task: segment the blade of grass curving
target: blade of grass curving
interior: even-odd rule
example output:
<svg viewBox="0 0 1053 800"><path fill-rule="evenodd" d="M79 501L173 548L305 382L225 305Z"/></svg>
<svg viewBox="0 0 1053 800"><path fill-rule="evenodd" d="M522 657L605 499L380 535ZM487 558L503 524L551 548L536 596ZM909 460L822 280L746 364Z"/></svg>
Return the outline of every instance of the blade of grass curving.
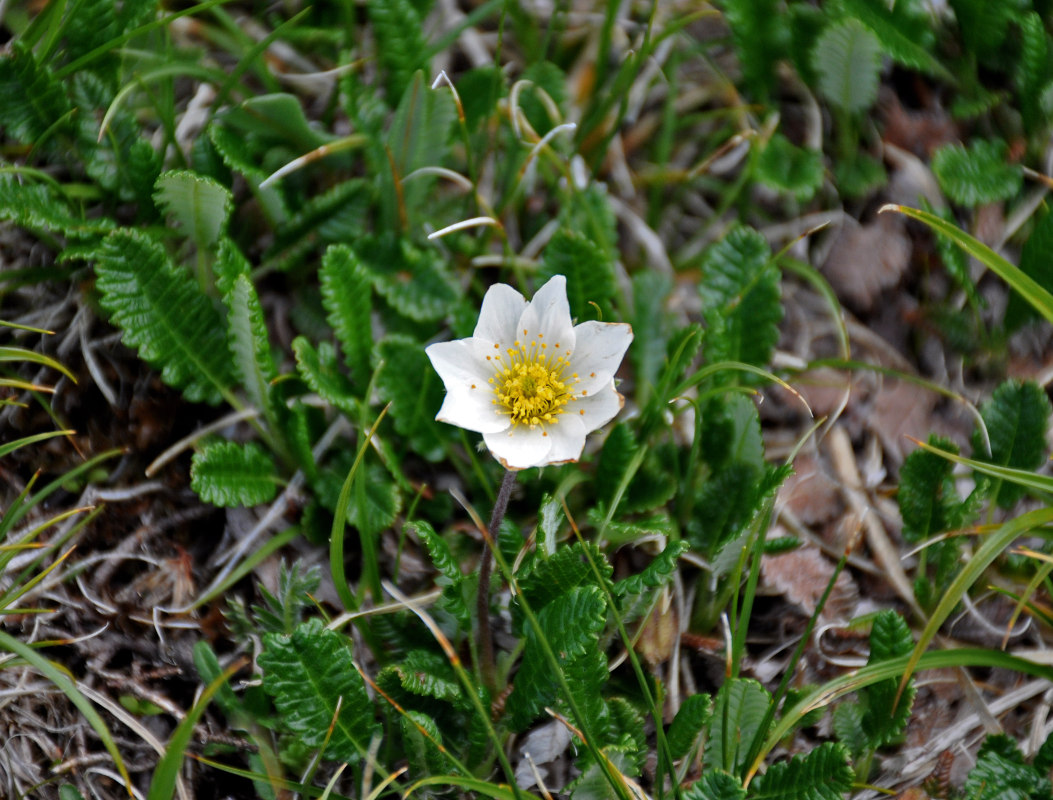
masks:
<svg viewBox="0 0 1053 800"><path fill-rule="evenodd" d="M949 460L969 467L978 472L1032 489L1040 492L1053 494L1053 477L1040 475L1030 471L1007 467L975 460L946 451L927 443L908 436L907 438L921 448Z"/></svg>
<svg viewBox="0 0 1053 800"><path fill-rule="evenodd" d="M403 797L411 797L418 788L426 786L456 786L468 792L473 792L483 796L489 797L493 800L519 800L519 795L505 786L479 779L459 777L450 775L443 775L424 778L411 785L407 790Z"/></svg>
<svg viewBox="0 0 1053 800"><path fill-rule="evenodd" d="M113 118L116 114L121 104L129 94L138 88L142 88L154 81L171 77L195 77L206 83L213 84L218 83L224 76L223 72L196 64L188 63L178 63L165 65L137 75L127 84L117 92L104 114L99 127L98 142L102 140Z"/></svg>
<svg viewBox="0 0 1053 800"><path fill-rule="evenodd" d="M931 213L918 209L895 204L886 204L878 212L895 211L915 219L927 225L935 231L945 236L968 254L974 257L1002 278L1043 316L1049 321L1053 323L1053 295L1023 271L990 248L950 223Z"/></svg>
<svg viewBox="0 0 1053 800"><path fill-rule="evenodd" d="M272 788L284 790L290 793L298 793L308 797L321 797L323 790L317 787L282 778L278 778L250 770L222 763L194 753L186 754L198 762L224 773L255 782L259 781L268 783ZM355 800L332 792L328 796L334 800Z"/></svg>
<svg viewBox="0 0 1053 800"><path fill-rule="evenodd" d="M57 370L70 379L73 383L77 383L75 376L61 363L45 355L19 347L0 346L0 362L6 362L15 361L36 363Z"/></svg>
<svg viewBox="0 0 1053 800"><path fill-rule="evenodd" d="M943 623L950 615L963 596L978 578L1015 539L1033 529L1053 522L1053 506L1028 512L1005 523L988 538L966 563L960 573L955 577L932 613L905 665L896 697L897 703L922 656Z"/></svg>
<svg viewBox="0 0 1053 800"><path fill-rule="evenodd" d="M60 436L65 436L74 434L75 430L59 430L28 436L5 444L0 447L0 457L4 456L22 447L52 438Z"/></svg>
<svg viewBox="0 0 1053 800"><path fill-rule="evenodd" d="M98 735L103 745L112 758L130 796L133 797L131 780L117 745L102 718L87 698L78 690L67 671L60 665L42 656L32 648L3 631L0 631L0 648L15 654L35 668L60 690L74 704Z"/></svg>
<svg viewBox="0 0 1053 800"><path fill-rule="evenodd" d="M160 759L151 779L147 800L171 800L175 791L175 784L183 763L185 752L194 734L194 728L215 694L226 684L229 678L249 662L248 657L241 657L231 665L205 688L198 700L179 724L170 738L164 756Z"/></svg>
<svg viewBox="0 0 1053 800"><path fill-rule="evenodd" d="M1006 632L1000 645L1003 650L1007 647L1009 638L1016 623L1022 613L1026 609L1048 622L1045 615L1038 612L1031 600L1038 588L1048 577L1053 571L1053 558L1025 547L1014 549L1013 554L1028 556L1042 562L1022 592L1017 595L1001 587L991 587L997 592L1014 600L1015 606L1006 625Z"/></svg>
<svg viewBox="0 0 1053 800"><path fill-rule="evenodd" d="M360 445L352 466L342 486L334 513L334 522L331 530L330 549L330 569L337 592L346 610L357 610L359 603L349 588L344 567L344 540L348 507L351 499L351 490L360 465L370 441L390 408L390 402L382 410ZM363 536L363 562L367 555L366 546L367 536ZM368 541L371 553L373 541ZM375 597L380 597L379 591Z"/></svg>
<svg viewBox="0 0 1053 800"><path fill-rule="evenodd" d="M802 697L776 721L769 732L763 748L754 760L745 776L747 786L773 749L800 724L804 717L814 711L828 706L835 701L851 693L884 680L899 677L909 666L913 655L901 656L864 667L834 679L812 690ZM957 648L924 653L914 666L918 671L952 668L1002 668L1053 681L1053 666L1039 663L998 650L982 648Z"/></svg>

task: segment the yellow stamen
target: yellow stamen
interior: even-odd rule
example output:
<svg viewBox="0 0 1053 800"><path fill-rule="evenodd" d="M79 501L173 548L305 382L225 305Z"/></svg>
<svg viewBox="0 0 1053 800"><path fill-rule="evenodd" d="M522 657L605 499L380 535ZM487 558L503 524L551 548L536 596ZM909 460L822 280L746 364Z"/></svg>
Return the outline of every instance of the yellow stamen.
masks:
<svg viewBox="0 0 1053 800"><path fill-rule="evenodd" d="M509 416L513 427L523 424L533 428L546 425L556 424L566 405L576 397L571 387L578 382L577 374L565 374L570 366L567 356L550 354L546 346L532 340L528 346L518 339L513 347L506 350L511 361L495 365L494 377L489 380L493 387L494 397L493 404L497 406L497 413Z"/></svg>

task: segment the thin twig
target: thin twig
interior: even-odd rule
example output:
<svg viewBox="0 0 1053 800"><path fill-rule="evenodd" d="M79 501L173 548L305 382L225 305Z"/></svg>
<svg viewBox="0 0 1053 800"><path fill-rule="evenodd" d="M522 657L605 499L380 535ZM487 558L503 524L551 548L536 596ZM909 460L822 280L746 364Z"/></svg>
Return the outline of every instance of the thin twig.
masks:
<svg viewBox="0 0 1053 800"><path fill-rule="evenodd" d="M484 531L485 544L481 558L477 599L478 639L481 678L484 684L491 692L495 691L494 657L492 635L489 616L490 587L493 562L492 549L496 547L497 533L506 513L508 501L518 473L509 470L505 472L495 503L488 529Z"/></svg>

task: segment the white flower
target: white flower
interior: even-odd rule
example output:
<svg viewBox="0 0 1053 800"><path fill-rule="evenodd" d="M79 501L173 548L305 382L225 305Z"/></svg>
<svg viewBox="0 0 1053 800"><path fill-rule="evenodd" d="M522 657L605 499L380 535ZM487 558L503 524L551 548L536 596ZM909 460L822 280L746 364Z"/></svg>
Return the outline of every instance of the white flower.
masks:
<svg viewBox="0 0 1053 800"><path fill-rule="evenodd" d="M530 302L506 283L491 286L484 297L478 322L471 338L429 345L426 351L448 392L435 419L483 434L487 448L507 469L513 470L577 460L583 450L586 434L604 425L618 413L625 400L615 389L613 377L633 337L630 324L590 321L574 326L570 316L565 277L558 274L541 287Z"/></svg>

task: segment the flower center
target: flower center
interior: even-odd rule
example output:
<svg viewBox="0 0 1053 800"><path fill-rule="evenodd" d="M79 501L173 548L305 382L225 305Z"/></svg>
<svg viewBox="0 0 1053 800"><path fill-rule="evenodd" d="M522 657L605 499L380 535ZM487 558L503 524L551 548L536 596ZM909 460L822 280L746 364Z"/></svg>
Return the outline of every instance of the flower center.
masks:
<svg viewBox="0 0 1053 800"><path fill-rule="evenodd" d="M550 354L547 343L530 342L529 346L517 340L515 346L494 357L495 375L488 381L493 387L494 397L493 401L498 413L510 416L513 425L525 424L532 428L539 425L556 423L565 405L575 397L568 385L578 382L577 374L565 374L570 365L567 350L556 355ZM553 348L559 353L559 343Z"/></svg>

